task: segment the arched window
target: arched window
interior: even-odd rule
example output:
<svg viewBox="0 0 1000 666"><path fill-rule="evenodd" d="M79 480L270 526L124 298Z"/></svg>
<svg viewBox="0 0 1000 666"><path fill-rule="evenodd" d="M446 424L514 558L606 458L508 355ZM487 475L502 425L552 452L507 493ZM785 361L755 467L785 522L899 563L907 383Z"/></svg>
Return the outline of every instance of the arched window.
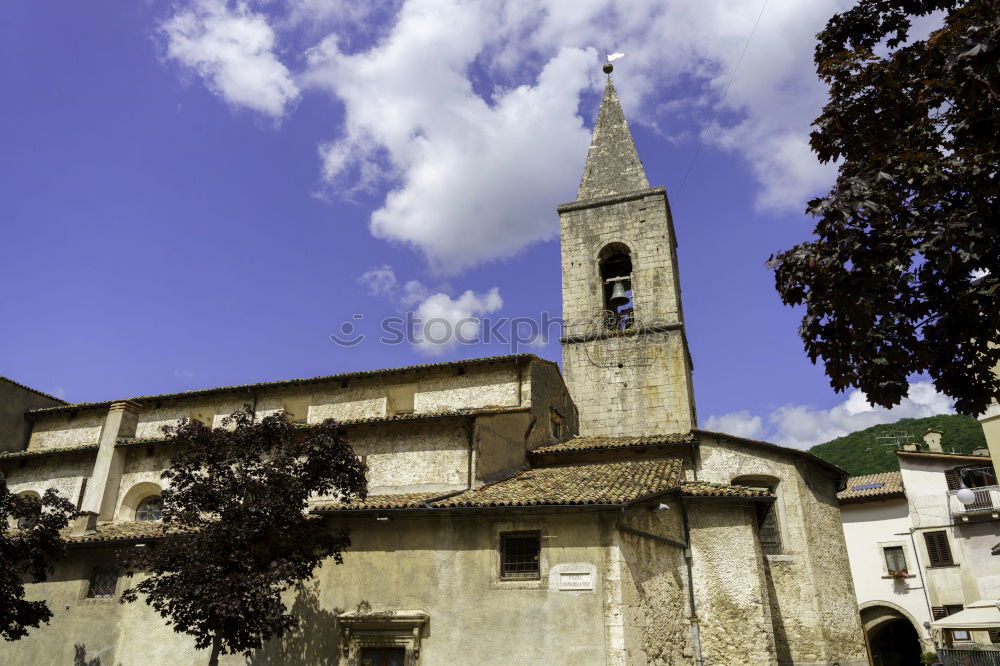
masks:
<svg viewBox="0 0 1000 666"><path fill-rule="evenodd" d="M782 550L780 525L777 504L778 500L776 498L772 503L757 503L757 531L761 549L764 554L780 554ZM733 478L732 484L759 488L766 488L777 495L778 491L779 479L767 476L744 476Z"/></svg>
<svg viewBox="0 0 1000 666"><path fill-rule="evenodd" d="M153 521L160 520L162 512L162 500L160 495L155 495L143 499L136 508L135 517L137 521Z"/></svg>
<svg viewBox="0 0 1000 666"><path fill-rule="evenodd" d="M599 256L599 272L602 283L603 309L609 313L606 323L609 329L623 330L631 328L634 323L634 311L632 287L632 260L629 248L622 243L611 243L603 248Z"/></svg>

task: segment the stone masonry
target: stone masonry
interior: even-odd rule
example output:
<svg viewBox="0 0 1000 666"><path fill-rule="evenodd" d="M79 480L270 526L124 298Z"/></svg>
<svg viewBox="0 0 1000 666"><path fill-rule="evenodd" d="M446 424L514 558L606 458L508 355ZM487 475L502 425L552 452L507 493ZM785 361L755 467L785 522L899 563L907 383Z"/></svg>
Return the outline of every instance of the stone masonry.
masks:
<svg viewBox="0 0 1000 666"><path fill-rule="evenodd" d="M696 423L691 377L692 366L684 331L676 255L676 240L665 189L649 187L617 95L609 76L576 202L560 205L564 333L563 359L566 382L579 411L581 434L612 435L658 434L689 431ZM609 330L604 324L603 282L599 263L610 247L628 253L632 266L631 277L635 322L628 330Z"/></svg>

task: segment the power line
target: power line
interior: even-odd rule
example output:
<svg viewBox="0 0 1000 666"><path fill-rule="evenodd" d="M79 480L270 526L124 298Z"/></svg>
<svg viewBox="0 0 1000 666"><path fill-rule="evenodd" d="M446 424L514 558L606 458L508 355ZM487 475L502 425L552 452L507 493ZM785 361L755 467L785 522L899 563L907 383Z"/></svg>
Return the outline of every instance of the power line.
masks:
<svg viewBox="0 0 1000 666"><path fill-rule="evenodd" d="M717 110L722 105L735 79L741 64L747 52L769 0L764 0L761 7L754 24L734 69L730 79L719 101L716 105ZM699 141L694 155L688 166L678 192L683 192L687 181L694 164L700 154L703 142Z"/></svg>

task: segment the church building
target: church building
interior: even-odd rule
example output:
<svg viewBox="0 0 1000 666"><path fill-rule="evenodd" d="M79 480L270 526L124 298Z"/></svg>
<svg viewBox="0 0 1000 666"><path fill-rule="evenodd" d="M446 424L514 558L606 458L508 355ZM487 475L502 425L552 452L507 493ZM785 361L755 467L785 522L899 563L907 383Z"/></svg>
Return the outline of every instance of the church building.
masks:
<svg viewBox="0 0 1000 666"><path fill-rule="evenodd" d="M0 381L0 468L13 492L41 494L55 487L83 512L66 534L70 555L46 582L27 586L29 597L45 599L55 616L22 640L0 645L0 662L7 664L96 664L111 666L207 663L208 657L142 602L121 605L116 598L128 584L115 570L115 551L166 538L159 517L160 476L176 449L159 428L186 417L219 426L223 416L249 403L263 416L283 409L304 426L335 418L368 468L369 497L361 503L318 498L310 509L333 527L350 527L352 544L340 566L328 561L305 587L288 597L300 629L250 656L224 655L219 663L399 666L475 664L614 665L862 665L867 660L836 498L847 474L805 451L698 429L682 306L673 220L664 187L650 187L609 73L576 201L560 205L564 365L523 354L71 405L8 381Z"/></svg>

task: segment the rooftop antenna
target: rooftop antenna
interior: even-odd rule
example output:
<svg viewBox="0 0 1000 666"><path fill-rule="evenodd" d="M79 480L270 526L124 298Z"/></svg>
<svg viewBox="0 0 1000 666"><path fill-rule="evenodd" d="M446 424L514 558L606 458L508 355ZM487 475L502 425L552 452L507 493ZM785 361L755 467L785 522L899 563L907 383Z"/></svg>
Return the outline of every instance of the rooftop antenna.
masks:
<svg viewBox="0 0 1000 666"><path fill-rule="evenodd" d="M911 434L905 431L887 432L889 433L874 437L875 443L881 446L891 447L897 449L902 449L904 444L913 443L917 442Z"/></svg>

